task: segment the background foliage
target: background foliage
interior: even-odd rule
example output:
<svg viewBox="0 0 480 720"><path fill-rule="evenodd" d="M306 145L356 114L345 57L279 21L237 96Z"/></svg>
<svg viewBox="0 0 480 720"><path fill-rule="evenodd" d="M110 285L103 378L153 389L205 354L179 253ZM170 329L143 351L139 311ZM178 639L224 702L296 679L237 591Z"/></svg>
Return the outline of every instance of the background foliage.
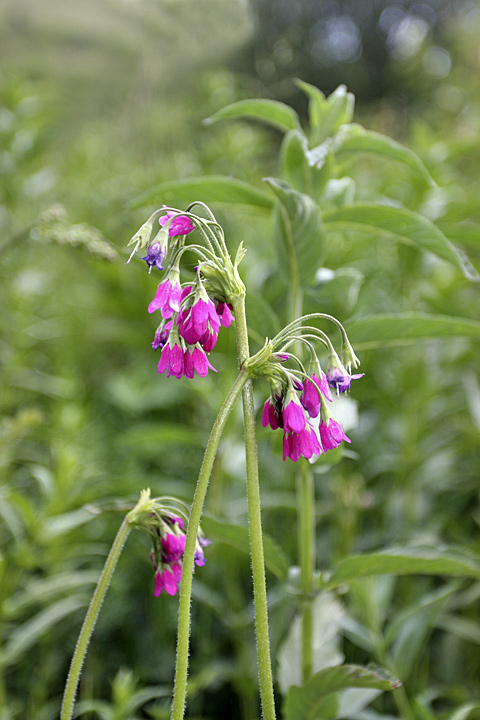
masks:
<svg viewBox="0 0 480 720"><path fill-rule="evenodd" d="M305 309L320 309L344 319L366 372L349 405L352 449L333 465L316 465L317 554L324 587L316 602L316 621L323 638L316 649L317 669L340 662L382 664L404 681L402 691L322 706L323 717L464 718L478 714L480 658L478 496L480 393L478 382L478 288L451 262L390 238L393 231L423 244L426 230L395 223L377 233L352 233L347 208L354 202L392 212L415 213L466 253L479 269L478 136L478 8L472 3L372 3L372 39L358 40L362 53L327 63L317 56L308 76L301 71L309 60L296 47L286 48L284 35L268 39L274 71L261 64L254 46L272 12L280 23L288 5L301 23L313 11L328 24L332 14L356 26L358 11L346 3L270 3L255 14L237 3L145 2L92 4L90 12L71 3L58 5L3 2L1 8L0 147L1 467L0 700L1 718L56 718L67 669L83 614L124 508L145 487L190 501L210 426L236 370L233 332L224 332L212 358L219 375L189 382L159 377L150 344L155 327L145 311L158 281L136 262L125 268L125 243L143 221L148 203L189 202L198 191L210 194L233 250L242 239L249 250L242 266L250 296L248 308L253 350L285 322L287 263L277 245L280 208L271 223L275 192L260 180L282 176L298 191L313 196L327 238L317 267L307 260ZM249 560L246 550L246 513L240 415L230 420L209 490L205 529L216 542L208 549L208 563L194 579L190 717L258 718ZM116 572L89 649L79 697L85 717L168 717L175 644L176 599L153 597L153 574L144 537L131 536ZM316 173L308 188L296 135L244 119L201 124L229 103L259 96L291 101L307 129L307 98L292 81L295 74L329 92L345 79L358 96L357 122L406 143L423 160L399 163L390 154L337 149L326 187ZM264 527L271 539L267 556L274 667L280 708L298 664L296 497L292 467L282 463L276 437L259 429ZM206 175L232 177L257 187L258 204L225 202L225 182L150 190L169 181ZM389 61L376 67L374 91L366 64L373 52L386 53L373 37L390 10ZM268 387L256 387L258 408ZM381 316L404 313L402 324Z"/></svg>

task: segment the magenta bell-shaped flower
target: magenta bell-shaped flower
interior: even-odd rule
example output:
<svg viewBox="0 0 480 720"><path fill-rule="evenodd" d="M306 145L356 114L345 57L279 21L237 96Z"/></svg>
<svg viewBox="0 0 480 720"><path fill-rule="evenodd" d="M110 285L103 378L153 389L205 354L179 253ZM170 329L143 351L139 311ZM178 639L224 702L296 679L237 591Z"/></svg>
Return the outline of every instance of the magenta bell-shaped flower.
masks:
<svg viewBox="0 0 480 720"><path fill-rule="evenodd" d="M172 217L176 214L168 210L168 212L159 218L159 223L163 228L171 219L171 221L168 227L168 235L171 237L182 235L186 235L193 231L195 227L192 222L187 216L179 215Z"/></svg>
<svg viewBox="0 0 480 720"><path fill-rule="evenodd" d="M295 462L302 456L308 459L315 455L319 455L323 452L314 429L310 423L306 422L304 429L299 432L285 432L283 439L283 461L288 457Z"/></svg>
<svg viewBox="0 0 480 720"><path fill-rule="evenodd" d="M330 417L327 421L322 420L319 426L319 432L322 445L325 452L339 446L342 440L344 440L350 443L350 439L345 435L341 426L337 421Z"/></svg>
<svg viewBox="0 0 480 720"><path fill-rule="evenodd" d="M157 310L160 309L162 317L166 319L170 318L174 312L179 312L182 291L179 283L174 279L173 283L169 277L159 285L153 299L148 307L148 312L152 313Z"/></svg>
<svg viewBox="0 0 480 720"><path fill-rule="evenodd" d="M197 344L196 346L187 348L184 357L184 375L189 378L194 378L195 370L200 377L205 377L210 369L217 373L217 371L210 363L204 350Z"/></svg>

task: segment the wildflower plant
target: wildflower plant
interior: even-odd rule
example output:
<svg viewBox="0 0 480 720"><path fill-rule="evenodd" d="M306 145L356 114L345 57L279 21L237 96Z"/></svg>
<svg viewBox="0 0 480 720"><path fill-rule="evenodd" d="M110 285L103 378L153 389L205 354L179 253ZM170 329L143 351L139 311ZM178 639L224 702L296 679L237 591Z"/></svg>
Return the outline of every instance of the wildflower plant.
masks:
<svg viewBox="0 0 480 720"><path fill-rule="evenodd" d="M252 568L259 683L263 717L272 720L276 717L270 649L263 536L262 531L253 382L268 390L262 407L257 408L262 427L283 433L282 460L297 469L301 624L301 688L290 686L286 700L286 718L314 717L325 694L351 687L385 690L399 687L399 681L385 672L344 665L314 673L313 648L315 595L321 590L341 586L348 574L320 581L315 574L315 497L311 464L351 440L334 412L336 399L352 390L352 381L360 380L359 361L342 322L332 315L318 311L303 313L305 290L313 281L323 257L325 243L340 230L384 236L428 250L463 272L470 279L478 279L472 266L426 218L403 209L379 203L370 205L352 202L349 179L338 176L342 168L337 158L357 150L387 155L404 164L430 187L436 186L428 171L411 151L351 123L354 98L341 87L327 99L316 88L300 82L310 101L310 137L304 132L294 111L281 103L249 101L232 106L212 117L210 122L233 117L256 117L286 132L280 153L284 178L266 178L273 200L262 191L229 178L204 181L220 195L248 198L252 206L271 208L278 269L288 293L288 319L283 329L269 337L255 354L250 353L245 303L246 289L238 270L245 253L241 243L232 257L223 230L208 206L199 200L182 209L163 205L154 212L131 239L129 263L137 252L160 281L147 310L159 319L151 347L158 352L158 373L182 381L216 372L214 354L219 332L235 327L239 373L219 411L209 437L190 510L173 498L153 499L144 491L137 506L128 514L115 541L81 633L67 687L62 720L70 719L81 663L106 585L129 529L135 525L150 536L155 595L180 593L172 720L182 720L185 710L190 634L190 611L193 572L206 562L204 549L208 544L200 525L207 489L221 435L237 399L242 394L250 551ZM395 573L395 553L374 566ZM415 567L431 573L428 557ZM400 710L405 707L405 696L396 701ZM202 186L185 181L183 189Z"/></svg>

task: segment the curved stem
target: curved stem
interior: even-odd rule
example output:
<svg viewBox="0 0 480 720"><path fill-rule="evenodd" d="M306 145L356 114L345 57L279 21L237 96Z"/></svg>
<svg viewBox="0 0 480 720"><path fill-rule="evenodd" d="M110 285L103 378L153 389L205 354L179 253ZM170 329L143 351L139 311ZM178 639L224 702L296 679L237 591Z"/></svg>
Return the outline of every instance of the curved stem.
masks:
<svg viewBox="0 0 480 720"><path fill-rule="evenodd" d="M242 368L221 408L213 426L205 452L197 483L188 524L183 562L183 569L180 589L176 665L173 702L171 716L171 720L182 720L184 715L187 682L190 626L190 612L192 579L196 541L205 498L212 469L221 435L228 417L242 389L247 381L246 372Z"/></svg>
<svg viewBox="0 0 480 720"><path fill-rule="evenodd" d="M271 663L268 621L268 613L261 515L258 465L252 381L248 379L242 392L246 457L247 493L250 546L253 580L258 667L263 720L275 720L275 709ZM237 336L237 344L240 368L249 356L248 334L246 320L244 295L235 297L233 304Z"/></svg>
<svg viewBox="0 0 480 720"><path fill-rule="evenodd" d="M60 720L71 720L76 692L82 667L90 639L106 592L122 549L131 528L127 517L125 517L116 536L99 579L82 627L80 633L70 667L65 688L62 705Z"/></svg>

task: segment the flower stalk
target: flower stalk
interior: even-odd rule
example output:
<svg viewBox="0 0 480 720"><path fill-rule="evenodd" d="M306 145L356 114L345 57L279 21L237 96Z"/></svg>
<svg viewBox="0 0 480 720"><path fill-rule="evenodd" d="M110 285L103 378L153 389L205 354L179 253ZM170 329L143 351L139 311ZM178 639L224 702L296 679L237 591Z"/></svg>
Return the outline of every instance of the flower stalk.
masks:
<svg viewBox="0 0 480 720"><path fill-rule="evenodd" d="M275 720L275 709L271 663L268 621L268 613L261 515L256 434L252 381L248 379L242 391L246 456L247 493L250 546L253 579L258 667L263 720ZM249 356L248 330L246 322L244 294L236 297L232 302L236 324L238 357L241 368Z"/></svg>
<svg viewBox="0 0 480 720"><path fill-rule="evenodd" d="M194 562L197 535L209 481L221 435L227 420L242 389L247 381L247 375L245 370L241 369L217 416L208 441L198 479L191 509L190 518L187 531L183 561L184 570L180 586L176 665L171 720L182 720L184 716L187 683L190 627L190 616L192 577Z"/></svg>
<svg viewBox="0 0 480 720"><path fill-rule="evenodd" d="M83 624L80 633L70 667L63 697L60 720L71 720L73 712L75 697L82 668L88 645L105 595L116 565L131 528L128 515L124 519L115 538L96 587Z"/></svg>

